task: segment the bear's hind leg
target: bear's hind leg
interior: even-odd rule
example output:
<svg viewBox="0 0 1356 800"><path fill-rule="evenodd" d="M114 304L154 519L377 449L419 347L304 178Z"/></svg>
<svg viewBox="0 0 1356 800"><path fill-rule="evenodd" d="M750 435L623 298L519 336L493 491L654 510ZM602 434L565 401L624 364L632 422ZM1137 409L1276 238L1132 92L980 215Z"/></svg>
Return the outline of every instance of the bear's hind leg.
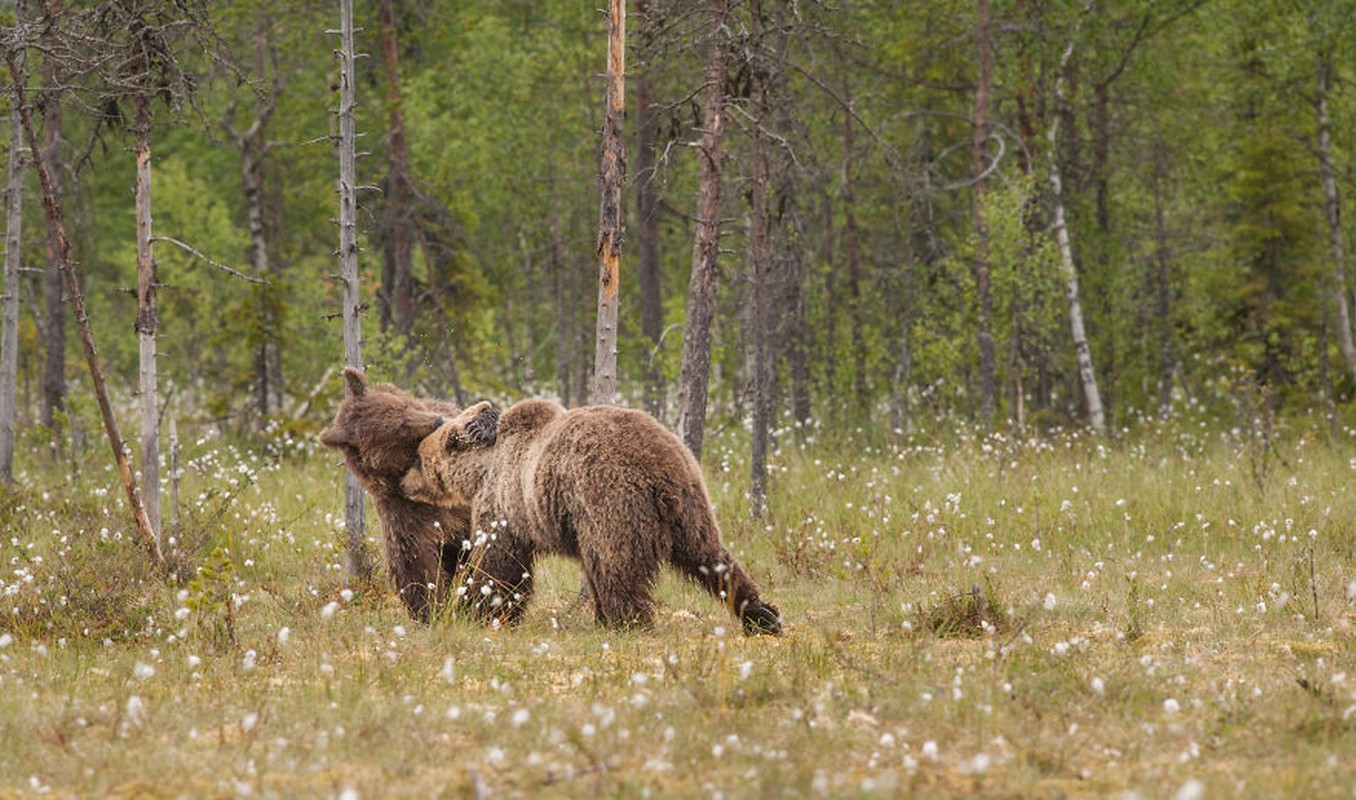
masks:
<svg viewBox="0 0 1356 800"><path fill-rule="evenodd" d="M760 599L756 586L724 546L718 544L699 555L681 549L674 553L673 564L688 577L703 587L739 618L746 634L767 634L776 635L781 632L781 622L778 609Z"/></svg>
<svg viewBox="0 0 1356 800"><path fill-rule="evenodd" d="M585 574L585 583L595 605L596 620L599 625L610 628L631 628L652 629L654 624L653 588L658 574L658 565L654 560L614 558L618 554L611 554L606 558L600 558L597 553L583 552L581 557Z"/></svg>

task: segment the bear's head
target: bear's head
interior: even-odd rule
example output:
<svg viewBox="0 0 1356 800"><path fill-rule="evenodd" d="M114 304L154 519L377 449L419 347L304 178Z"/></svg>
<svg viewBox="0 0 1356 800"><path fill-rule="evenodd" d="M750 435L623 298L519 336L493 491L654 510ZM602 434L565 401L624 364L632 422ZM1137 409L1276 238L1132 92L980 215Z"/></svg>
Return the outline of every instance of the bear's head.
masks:
<svg viewBox="0 0 1356 800"><path fill-rule="evenodd" d="M344 375L350 394L341 404L332 425L319 435L320 443L344 453L348 466L366 489L378 498L399 494L401 478L417 464L419 443L445 422L445 415L456 414L456 405L443 401L418 399L389 384L368 384L364 372L353 367L345 367Z"/></svg>
<svg viewBox="0 0 1356 800"><path fill-rule="evenodd" d="M408 497L424 502L453 507L468 506L481 485L498 436L500 413L488 402L480 402L469 407L437 428L420 443L418 449L418 463L408 470L401 482L401 491Z"/></svg>

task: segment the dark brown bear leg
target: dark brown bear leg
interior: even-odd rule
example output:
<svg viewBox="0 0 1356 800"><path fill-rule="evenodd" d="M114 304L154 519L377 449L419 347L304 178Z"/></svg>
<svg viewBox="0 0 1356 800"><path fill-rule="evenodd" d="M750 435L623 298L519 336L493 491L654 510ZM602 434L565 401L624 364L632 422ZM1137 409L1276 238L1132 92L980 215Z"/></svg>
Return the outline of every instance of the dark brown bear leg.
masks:
<svg viewBox="0 0 1356 800"><path fill-rule="evenodd" d="M601 553L595 548L580 548L585 576L585 583L595 604L595 616L599 625L611 628L652 628L654 621L653 587L658 573L658 559L644 554L612 551Z"/></svg>
<svg viewBox="0 0 1356 800"><path fill-rule="evenodd" d="M389 542L386 549L388 577L412 617L427 622L438 606L446 587L446 576L442 575L441 544L431 538L418 541Z"/></svg>
<svg viewBox="0 0 1356 800"><path fill-rule="evenodd" d="M782 628L778 609L760 600L756 586L728 551L718 542L711 546L694 548L689 545L676 547L672 559L675 566L686 575L704 588L741 620L745 634L779 634Z"/></svg>
<svg viewBox="0 0 1356 800"><path fill-rule="evenodd" d="M510 625L519 623L534 590L533 562L535 553L532 546L513 537L507 527L496 525L487 534L482 527L472 526L483 539L472 550L462 567L458 580L458 591L462 604L470 608L475 617L484 621Z"/></svg>

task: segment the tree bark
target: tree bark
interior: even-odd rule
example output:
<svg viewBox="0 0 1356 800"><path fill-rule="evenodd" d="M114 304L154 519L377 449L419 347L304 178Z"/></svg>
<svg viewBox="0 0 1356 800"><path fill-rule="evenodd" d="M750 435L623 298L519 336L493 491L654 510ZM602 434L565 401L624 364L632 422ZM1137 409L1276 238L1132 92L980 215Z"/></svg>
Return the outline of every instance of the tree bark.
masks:
<svg viewBox="0 0 1356 800"><path fill-rule="evenodd" d="M979 0L976 30L979 76L974 99L973 118L972 158L975 175L974 216L976 235L976 247L974 271L977 306L977 339L979 355L980 427L986 431L993 425L996 408L997 387L992 319L991 277L987 207L987 172L990 167L987 156L988 130L988 108L992 85L993 58L990 34L990 8L988 0Z"/></svg>
<svg viewBox="0 0 1356 800"><path fill-rule="evenodd" d="M842 233L847 273L854 384L854 406L859 413L864 413L869 405L866 371L867 350L865 342L861 280L859 233L856 220L856 208L852 169L854 152L853 115L845 110L843 116L843 160L842 167L844 220Z"/></svg>
<svg viewBox="0 0 1356 800"><path fill-rule="evenodd" d="M626 156L623 130L625 87L625 0L608 0L608 43L604 119L602 137L600 174L602 183L597 251L599 259L599 288L592 401L594 405L615 403L617 375L619 297L618 293L621 249L623 234L621 191L626 171Z"/></svg>
<svg viewBox="0 0 1356 800"><path fill-rule="evenodd" d="M112 407L79 282L75 273L70 242L66 232L60 197L45 158L34 159L50 236L56 245L57 262L71 307L108 439L139 537L154 560L163 565L165 561L158 539L145 512ZM22 124L31 152L39 152L37 136L32 123L23 73L12 52L7 58L13 80L15 103L20 112Z"/></svg>
<svg viewBox="0 0 1356 800"><path fill-rule="evenodd" d="M5 193L6 227L3 284L0 296L2 303L0 310L0 481L10 483L13 479L13 458L15 438L17 375L19 293L19 270L21 263L21 242L25 151L20 113L16 106L10 113L11 132ZM23 59L20 53L15 60Z"/></svg>
<svg viewBox="0 0 1356 800"><path fill-rule="evenodd" d="M1317 79L1316 108L1319 140L1317 153L1325 199L1326 220L1328 225L1330 254L1333 260L1332 278L1336 315L1337 341L1348 373L1356 380L1356 342L1353 338L1351 303L1345 272L1345 246L1341 224L1340 199L1331 154L1332 150L1328 104L1332 67L1330 57L1326 52L1320 55L1317 67Z"/></svg>
<svg viewBox="0 0 1356 800"><path fill-rule="evenodd" d="M1166 158L1164 146L1160 144L1155 162L1153 177L1155 228L1155 246L1157 266L1155 284L1155 324L1158 330L1159 347L1158 411L1160 419L1166 419L1171 412L1173 383L1176 372L1176 359L1173 343L1171 313L1171 297L1172 291L1166 217L1164 209L1164 195L1163 181L1166 170Z"/></svg>
<svg viewBox="0 0 1356 800"><path fill-rule="evenodd" d="M1087 337L1079 291L1079 281L1066 219L1059 162L1056 153L1060 114L1055 113L1047 138L1049 144L1047 151L1053 208L1053 225L1060 255L1070 322L1071 334L1078 370L1078 379L1083 392L1090 425L1098 435L1104 435L1107 431L1104 411L1091 352ZM1061 58L1055 81L1055 99L1063 107L1066 103L1064 86L1065 72L1074 51L1080 25L1075 26ZM1092 6L1092 0L1084 6L1084 15Z"/></svg>
<svg viewBox="0 0 1356 800"><path fill-rule="evenodd" d="M59 245L49 233L46 249L46 267L44 275L44 325L43 329L44 357L42 422L54 435L54 449L61 433L61 416L65 410L66 383L65 334L66 312L63 301L64 281L60 265ZM60 100L56 90L60 83L57 60L44 59L42 71L44 87L52 93L43 106L43 124L44 146L40 155L50 176L58 205L62 204L64 167L62 151L61 120L62 114ZM60 0L46 0L46 14L51 21L57 19L62 12Z"/></svg>
<svg viewBox="0 0 1356 800"><path fill-rule="evenodd" d="M749 55L752 182L750 187L752 266L753 276L751 320L753 327L753 399L750 478L750 514L755 519L763 519L767 510L767 458L773 407L773 355L771 351L771 260L767 194L770 182L770 172L764 126L767 108L764 60L762 56L763 21L761 0L751 0Z"/></svg>
<svg viewBox="0 0 1356 800"><path fill-rule="evenodd" d="M412 249L411 183L408 162L408 147L406 139L398 44L393 0L377 0L379 37L385 71L385 89L388 117L386 222L388 229L386 257L390 279L383 289L390 307L390 314L396 333L408 337L413 331L415 318Z"/></svg>
<svg viewBox="0 0 1356 800"><path fill-rule="evenodd" d="M653 36L654 24L647 21L642 23L638 52L643 63L634 78L637 119L637 167L635 177L637 212L637 273L639 281L639 307L643 335L650 349L646 360L644 400L646 411L662 421L665 413L665 381L661 348L663 332L663 316L659 251L659 196L656 163L658 116L655 109L655 90L648 77L654 48ZM643 18L649 4L648 0L639 0L636 10Z"/></svg>
<svg viewBox="0 0 1356 800"><path fill-rule="evenodd" d="M157 272L152 249L151 180L151 126L153 115L150 94L140 93L134 100L133 134L136 163L135 194L137 289L138 310L135 327L138 335L140 356L139 387L141 433L141 473L146 516L158 541L161 530L158 439L159 435L157 340L158 313L156 304Z"/></svg>
<svg viewBox="0 0 1356 800"><path fill-rule="evenodd" d="M339 254L341 265L343 330L345 365L362 369L361 342L361 298L359 290L356 196L356 143L354 61L355 55L353 12L353 0L340 0L341 20L341 45L337 54L340 60L339 101L338 182L339 204ZM345 498L346 535L344 557L344 574L348 583L370 581L372 569L365 538L365 511L363 491L352 471L347 471Z"/></svg>
<svg viewBox="0 0 1356 800"><path fill-rule="evenodd" d="M720 231L722 158L728 25L728 0L712 0L713 31L705 76L702 131L700 147L700 178L685 331L680 366L680 382L676 426L677 433L697 459L701 457L709 380L713 320L716 300L715 281L718 264Z"/></svg>

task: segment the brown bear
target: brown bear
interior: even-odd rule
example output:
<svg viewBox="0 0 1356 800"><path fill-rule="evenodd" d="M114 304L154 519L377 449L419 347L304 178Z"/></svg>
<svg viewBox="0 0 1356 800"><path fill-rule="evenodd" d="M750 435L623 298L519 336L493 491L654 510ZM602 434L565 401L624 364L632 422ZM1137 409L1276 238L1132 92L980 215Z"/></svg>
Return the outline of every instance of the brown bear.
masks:
<svg viewBox="0 0 1356 800"><path fill-rule="evenodd" d="M552 401L530 400L517 403L501 414L482 401L444 424L419 446L420 463L401 483L408 497L472 510L471 526L476 542L466 580L456 591L495 621L515 622L532 594L533 562L538 553L558 554L580 559L598 623L608 627L653 626L653 590L661 564L667 561L723 602L751 634L778 634L782 628L778 610L760 599L756 586L723 545L698 464L681 441L646 413L606 405L567 410Z"/></svg>
<svg viewBox="0 0 1356 800"><path fill-rule="evenodd" d="M364 372L349 366L343 372L351 394L341 403L332 425L320 434L320 443L343 452L348 466L373 500L381 524L388 576L412 617L426 622L446 597L453 576L469 549L469 509L435 506L402 496L399 481L417 462L417 449L420 441L461 410L456 404L436 399L416 398L389 384L368 385Z"/></svg>

